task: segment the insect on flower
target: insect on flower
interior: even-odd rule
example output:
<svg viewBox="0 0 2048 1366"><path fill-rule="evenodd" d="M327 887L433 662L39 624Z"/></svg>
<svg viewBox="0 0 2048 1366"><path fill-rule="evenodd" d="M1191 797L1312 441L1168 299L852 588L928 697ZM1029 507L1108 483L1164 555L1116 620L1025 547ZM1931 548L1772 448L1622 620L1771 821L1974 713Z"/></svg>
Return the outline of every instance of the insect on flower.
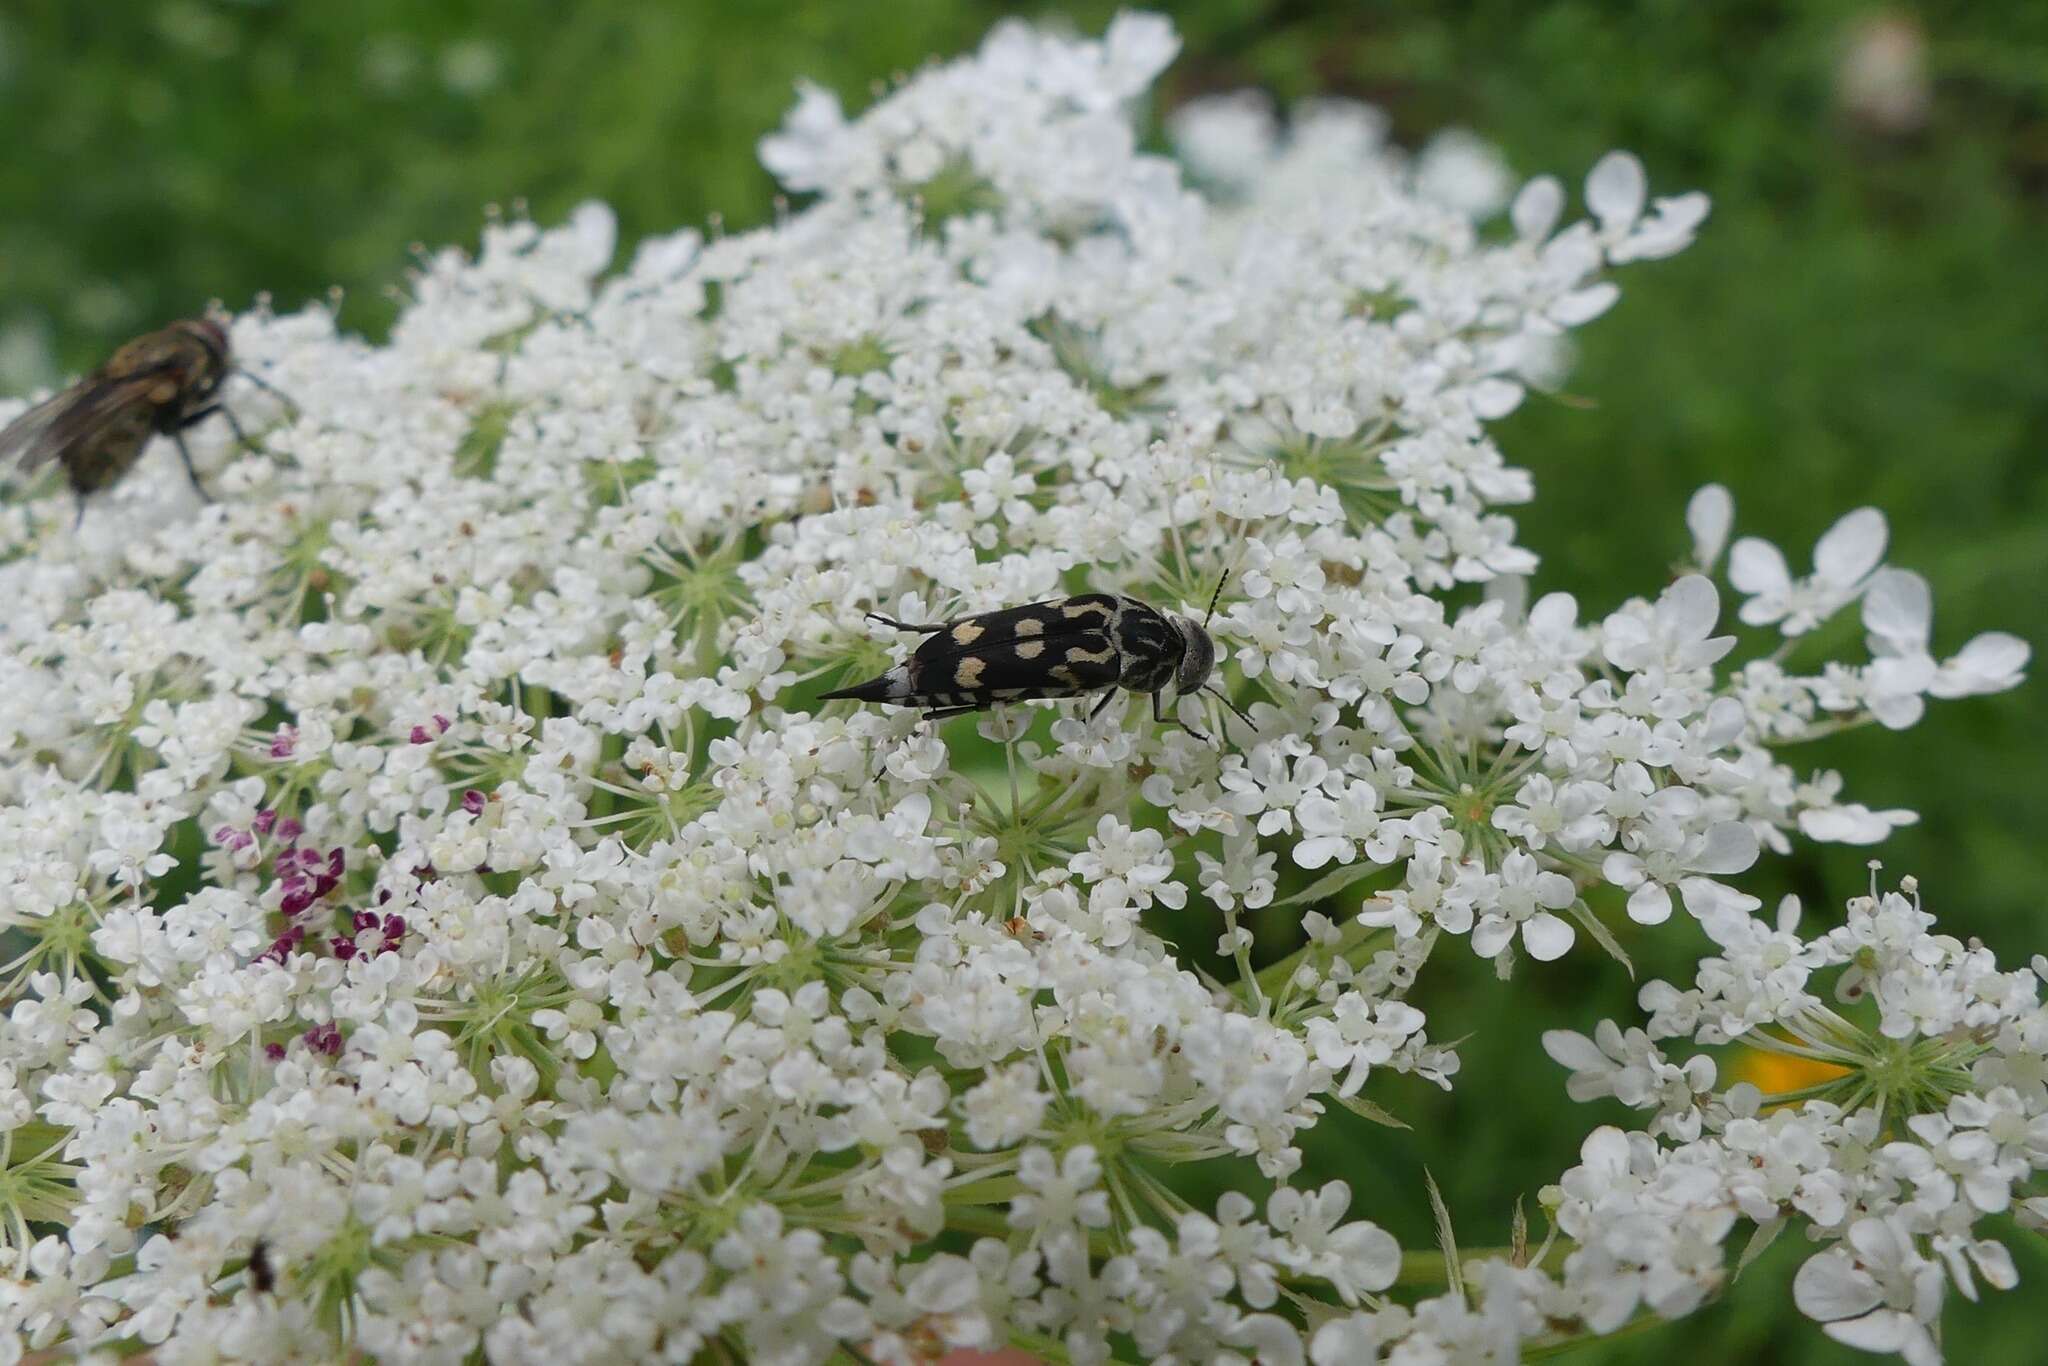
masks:
<svg viewBox="0 0 2048 1366"><path fill-rule="evenodd" d="M1218 698L1250 727L1253 722L1210 682L1217 650L1206 628L1228 575L1219 582L1202 622L1163 613L1133 597L1109 594L1084 594L935 623L908 623L870 612L868 617L890 627L927 636L909 658L872 680L822 695L821 701L842 698L924 708L928 719L941 719L1013 702L1074 696L1119 688L1152 696L1154 721L1164 721L1163 698L1169 685L1181 696L1203 691ZM1116 696L1109 690L1088 716L1092 721ZM1190 733L1205 741L1210 738L1178 721Z"/></svg>
<svg viewBox="0 0 2048 1366"><path fill-rule="evenodd" d="M182 432L216 413L226 418L244 447L250 444L234 414L220 404L218 393L232 369L226 330L215 318L186 318L125 343L98 369L19 416L0 433L0 462L19 455L21 467L30 471L53 459L61 463L78 501L81 521L87 497L118 482L135 465L152 434L172 436L192 484L203 500L212 499L199 479ZM272 386L244 371L249 380L274 393Z"/></svg>
<svg viewBox="0 0 2048 1366"><path fill-rule="evenodd" d="M247 1262L248 1281L257 1292L268 1294L275 1289L276 1277L267 1242L259 1237L252 1245Z"/></svg>

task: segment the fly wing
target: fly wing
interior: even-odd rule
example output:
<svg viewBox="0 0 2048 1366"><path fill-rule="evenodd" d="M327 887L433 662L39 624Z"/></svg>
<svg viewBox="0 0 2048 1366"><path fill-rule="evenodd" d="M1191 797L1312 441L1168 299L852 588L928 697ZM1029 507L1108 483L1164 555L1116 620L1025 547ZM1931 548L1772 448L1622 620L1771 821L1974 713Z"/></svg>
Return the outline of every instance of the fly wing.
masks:
<svg viewBox="0 0 2048 1366"><path fill-rule="evenodd" d="M43 440L54 424L66 414L74 404L82 400L90 386L88 382L82 382L47 398L16 417L0 434L0 464L19 456L25 469L33 469L45 461L59 449L59 443Z"/></svg>
<svg viewBox="0 0 2048 1366"><path fill-rule="evenodd" d="M155 411L148 403L134 402L109 409L105 417L81 433L70 445L60 447L60 457L73 490L85 495L108 487L121 479L137 463L153 432Z"/></svg>
<svg viewBox="0 0 2048 1366"><path fill-rule="evenodd" d="M157 405L157 395L167 375L168 367L114 378L93 375L24 413L0 433L0 463L19 455L22 468L31 471L53 458L121 433L125 442L130 429L140 426L144 436Z"/></svg>

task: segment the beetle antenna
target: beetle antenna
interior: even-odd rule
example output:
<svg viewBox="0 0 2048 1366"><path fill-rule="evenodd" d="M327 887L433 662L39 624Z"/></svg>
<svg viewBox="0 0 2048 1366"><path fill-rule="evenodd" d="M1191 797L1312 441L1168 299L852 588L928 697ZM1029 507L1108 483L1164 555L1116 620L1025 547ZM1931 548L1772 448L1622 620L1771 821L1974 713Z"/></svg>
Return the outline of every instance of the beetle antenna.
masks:
<svg viewBox="0 0 2048 1366"><path fill-rule="evenodd" d="M1206 629L1220 599L1220 595L1232 572L1227 568L1220 577L1201 625Z"/></svg>
<svg viewBox="0 0 2048 1366"><path fill-rule="evenodd" d="M1257 724L1223 692L1214 686L1206 685L1198 691L1215 696L1256 735L1257 731Z"/></svg>
<svg viewBox="0 0 2048 1366"><path fill-rule="evenodd" d="M1242 542L1229 563L1222 571L1202 623L1205 629L1212 618L1220 600L1221 594L1237 567L1241 564L1245 548Z"/></svg>

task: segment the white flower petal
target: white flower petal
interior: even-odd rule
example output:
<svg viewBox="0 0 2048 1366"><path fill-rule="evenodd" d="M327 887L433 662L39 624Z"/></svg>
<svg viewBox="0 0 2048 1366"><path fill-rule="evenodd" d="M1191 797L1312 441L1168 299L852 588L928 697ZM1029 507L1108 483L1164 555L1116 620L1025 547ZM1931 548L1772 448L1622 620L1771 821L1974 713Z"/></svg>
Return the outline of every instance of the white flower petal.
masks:
<svg viewBox="0 0 2048 1366"><path fill-rule="evenodd" d="M1662 884L1652 881L1646 881L1631 894L1627 906L1627 912L1631 919L1642 924L1658 924L1668 920L1672 912L1672 903L1669 891Z"/></svg>
<svg viewBox="0 0 2048 1366"><path fill-rule="evenodd" d="M1253 1314L1237 1318L1228 1328L1225 1337L1234 1346L1249 1348L1253 1359L1261 1366L1300 1366L1305 1361L1301 1330L1284 1318L1271 1314Z"/></svg>
<svg viewBox="0 0 2048 1366"><path fill-rule="evenodd" d="M1521 385L1496 377L1483 380L1471 387L1468 400L1475 416L1487 421L1493 421L1512 413L1520 404L1526 392Z"/></svg>
<svg viewBox="0 0 2048 1366"><path fill-rule="evenodd" d="M611 207L603 202L589 201L577 206L572 212L567 225L579 267L592 274L602 270L613 258L617 239L617 218Z"/></svg>
<svg viewBox="0 0 2048 1366"><path fill-rule="evenodd" d="M1919 696L1876 698L1870 707L1873 717L1888 729L1897 730L1907 729L1918 723L1925 713L1925 704Z"/></svg>
<svg viewBox="0 0 2048 1366"><path fill-rule="evenodd" d="M1550 236L1563 210L1565 198L1563 187L1554 177L1540 176L1528 182L1515 197L1510 212L1510 217L1518 237L1527 242L1540 243Z"/></svg>
<svg viewBox="0 0 2048 1366"><path fill-rule="evenodd" d="M1830 582L1841 585L1853 584L1874 570L1882 560L1888 542L1888 528L1883 514L1876 509L1867 507L1852 511L1841 518L1822 536L1816 546L1814 559L1816 572Z"/></svg>
<svg viewBox="0 0 2048 1366"><path fill-rule="evenodd" d="M1973 1242L1968 1249L1971 1260L1986 1283L1999 1290L2009 1290L2018 1284L2018 1272L2010 1251L2001 1243L1991 1238Z"/></svg>
<svg viewBox="0 0 2048 1366"><path fill-rule="evenodd" d="M1671 635L1682 640L1696 640L1707 636L1719 619L1719 595L1712 581L1698 574L1682 576L1667 587L1657 603L1657 615Z"/></svg>
<svg viewBox="0 0 2048 1366"><path fill-rule="evenodd" d="M1688 912L1707 926L1719 925L1727 916L1739 916L1745 918L1761 905L1758 898L1707 878L1694 876L1682 879L1679 884L1680 896Z"/></svg>
<svg viewBox="0 0 2048 1366"><path fill-rule="evenodd" d="M1698 228L1710 212L1711 200L1704 192L1694 192L1653 200L1650 214L1638 224L1625 241L1610 249L1609 260L1617 264L1635 261L1661 259L1682 250L1691 244Z"/></svg>
<svg viewBox="0 0 2048 1366"><path fill-rule="evenodd" d="M1531 956L1540 961L1553 961L1569 951L1575 941L1575 932L1572 926L1560 917L1542 912L1523 923L1522 934Z"/></svg>
<svg viewBox="0 0 2048 1366"><path fill-rule="evenodd" d="M1489 915L1480 920L1471 932L1470 941L1474 952L1483 958L1494 958L1514 939L1515 928L1512 922L1498 916Z"/></svg>
<svg viewBox="0 0 2048 1366"><path fill-rule="evenodd" d="M1122 11L1112 20L1104 38L1105 74L1109 87L1118 99L1129 98L1143 91L1173 60L1180 50L1181 41L1171 20L1163 15L1138 11Z"/></svg>
<svg viewBox="0 0 2048 1366"><path fill-rule="evenodd" d="M1685 514L1686 524L1693 538L1693 564L1702 571L1711 570L1724 550L1733 521L1734 505L1732 494L1724 485L1710 483L1697 490L1688 502Z"/></svg>
<svg viewBox="0 0 2048 1366"><path fill-rule="evenodd" d="M1739 821L1725 821L1715 825L1708 830L1704 847L1690 861L1688 866L1694 871L1717 875L1728 875L1745 871L1755 863L1760 853L1760 845L1755 831L1746 823Z"/></svg>
<svg viewBox="0 0 2048 1366"><path fill-rule="evenodd" d="M1588 323L1608 311L1620 298L1620 288L1611 281L1601 281L1564 296L1551 305L1547 315L1560 326L1575 327Z"/></svg>
<svg viewBox="0 0 2048 1366"><path fill-rule="evenodd" d="M1914 572L1887 568L1875 573L1863 598L1862 613L1865 628L1900 653L1924 652L1927 647L1931 625L1931 594L1926 580Z"/></svg>
<svg viewBox="0 0 2048 1366"><path fill-rule="evenodd" d="M1728 570L1729 583L1746 595L1774 594L1788 591L1791 585L1791 576L1783 554L1771 543L1755 537L1746 537L1737 541L1731 549Z"/></svg>
<svg viewBox="0 0 2048 1366"><path fill-rule="evenodd" d="M2026 641L2004 632L1987 632L1974 637L1954 656L1943 664L1927 690L1937 697L1950 698L1998 692L2018 686L2030 658L2030 647Z"/></svg>
<svg viewBox="0 0 2048 1366"><path fill-rule="evenodd" d="M1605 231L1611 234L1625 232L1641 215L1647 195L1647 179L1641 162L1629 152L1613 151L1605 155L1595 164L1586 181L1585 192L1587 205Z"/></svg>
<svg viewBox="0 0 2048 1366"><path fill-rule="evenodd" d="M1593 1130L1582 1143L1580 1151L1581 1164L1596 1173L1617 1175L1627 1171L1631 1162L1632 1149L1628 1134L1616 1126L1604 1125Z"/></svg>
<svg viewBox="0 0 2048 1366"><path fill-rule="evenodd" d="M1824 1252L1808 1259L1795 1275L1793 1287L1794 1303L1803 1315L1824 1324L1865 1314L1883 1302L1883 1297L1875 1279L1838 1252Z"/></svg>
<svg viewBox="0 0 2048 1366"><path fill-rule="evenodd" d="M1875 811L1860 803L1850 803L1838 807L1805 810L1799 813L1799 825L1802 832L1815 841L1860 845L1878 844L1896 828L1917 823L1917 813L1901 809Z"/></svg>
<svg viewBox="0 0 2048 1366"><path fill-rule="evenodd" d="M1528 624L1538 635L1548 638L1556 638L1572 630L1576 622L1577 603L1573 595L1566 592L1552 592L1540 597L1530 608L1527 615Z"/></svg>
<svg viewBox="0 0 2048 1366"><path fill-rule="evenodd" d="M1541 1036L1541 1044L1547 1054L1559 1064L1575 1071L1607 1070L1613 1064L1592 1039L1576 1031L1562 1030L1547 1030Z"/></svg>
<svg viewBox="0 0 2048 1366"><path fill-rule="evenodd" d="M1881 1310L1864 1316L1825 1324L1823 1331L1831 1338L1853 1348L1870 1353L1901 1353L1915 1334L1917 1326L1909 1315L1897 1310Z"/></svg>
<svg viewBox="0 0 2048 1366"><path fill-rule="evenodd" d="M1378 1292L1393 1284L1401 1268L1402 1252L1398 1241L1389 1233L1369 1221L1356 1221L1337 1230L1330 1238L1331 1247L1343 1258L1347 1275L1356 1286L1369 1292Z"/></svg>

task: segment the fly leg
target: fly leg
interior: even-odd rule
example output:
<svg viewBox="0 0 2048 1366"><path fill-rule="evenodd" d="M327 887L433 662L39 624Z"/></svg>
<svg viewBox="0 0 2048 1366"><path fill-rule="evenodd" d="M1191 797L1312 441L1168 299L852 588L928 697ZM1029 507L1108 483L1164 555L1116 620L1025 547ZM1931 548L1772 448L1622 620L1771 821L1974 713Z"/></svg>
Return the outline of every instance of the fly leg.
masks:
<svg viewBox="0 0 2048 1366"><path fill-rule="evenodd" d="M239 369L234 372L279 400L289 408L295 416L301 411L298 404L281 390L254 373L244 369Z"/></svg>
<svg viewBox="0 0 2048 1366"><path fill-rule="evenodd" d="M248 436L231 410L217 405L217 410L222 417L226 419L235 436L237 442L243 449L252 451L257 449L256 445Z"/></svg>
<svg viewBox="0 0 2048 1366"><path fill-rule="evenodd" d="M256 445L241 426L233 411L217 402L185 416L177 425L176 430L181 432L195 426L213 416L219 415L227 421L236 438L237 443L245 449L254 450Z"/></svg>
<svg viewBox="0 0 2048 1366"><path fill-rule="evenodd" d="M212 503L214 499L201 481L184 439L182 428L171 433L191 483L203 502Z"/></svg>

